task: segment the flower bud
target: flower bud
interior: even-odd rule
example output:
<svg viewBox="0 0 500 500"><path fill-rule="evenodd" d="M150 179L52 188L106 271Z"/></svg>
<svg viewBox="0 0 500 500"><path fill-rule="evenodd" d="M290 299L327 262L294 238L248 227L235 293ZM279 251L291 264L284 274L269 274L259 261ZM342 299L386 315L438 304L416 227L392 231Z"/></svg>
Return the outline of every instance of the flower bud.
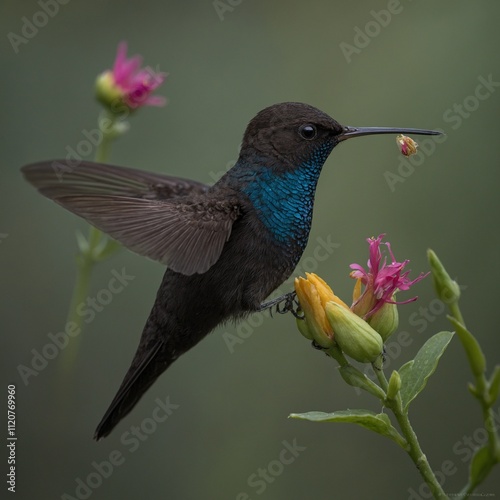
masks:
<svg viewBox="0 0 500 500"><path fill-rule="evenodd" d="M122 90L116 85L113 75L111 71L105 71L98 76L96 80L95 87L96 97L98 101L106 107L112 109L116 109L123 100L124 95Z"/></svg>
<svg viewBox="0 0 500 500"><path fill-rule="evenodd" d="M343 302L340 298L336 296L328 284L321 278L317 275L313 273L306 273L306 277L309 282L312 283L317 290L323 307L330 301L333 301L342 306L348 309L347 304Z"/></svg>
<svg viewBox="0 0 500 500"><path fill-rule="evenodd" d="M367 320L371 327L379 333L385 343L391 335L397 330L399 322L399 316L397 306L398 305L387 302L379 309Z"/></svg>
<svg viewBox="0 0 500 500"><path fill-rule="evenodd" d="M387 392L387 399L391 399L391 400L395 399L401 387L401 378L399 373L395 370L394 370L391 375L388 385Z"/></svg>
<svg viewBox="0 0 500 500"><path fill-rule="evenodd" d="M315 286L309 281L302 278L295 279L295 288L300 305L304 313L304 319L299 321L303 323L299 329L306 338L312 338L316 343L325 348L330 348L333 344L333 331L326 319L325 311L321 303L320 296Z"/></svg>
<svg viewBox="0 0 500 500"><path fill-rule="evenodd" d="M314 338L312 334L309 329L307 321L304 316L304 318L297 318L296 320L296 324L299 331L306 339L310 340L314 340Z"/></svg>
<svg viewBox="0 0 500 500"><path fill-rule="evenodd" d="M460 288L457 282L451 279L451 278L433 250L429 249L427 253L428 258L431 268L431 270L435 287L438 297L446 304L457 302L460 297Z"/></svg>
<svg viewBox="0 0 500 500"><path fill-rule="evenodd" d="M332 301L339 304L339 307L348 308L346 304L337 297L334 294L330 287L317 275L310 273L306 273L306 279L300 277L295 279L295 288L300 305L304 313L304 320L297 320L302 324L298 324L299 331L307 338L314 340L321 347L328 348L332 346L334 342L334 335L333 330L326 317L325 308L326 303Z"/></svg>
<svg viewBox="0 0 500 500"><path fill-rule="evenodd" d="M414 140L407 136L401 134L396 137L396 141L399 147L402 154L407 157L417 153L418 144Z"/></svg>
<svg viewBox="0 0 500 500"><path fill-rule="evenodd" d="M328 320L335 333L335 340L344 353L356 360L360 362L367 363L375 361L380 355L383 349L383 342L381 336L365 321L355 314L349 309L343 307L332 301L327 303L325 309Z"/></svg>

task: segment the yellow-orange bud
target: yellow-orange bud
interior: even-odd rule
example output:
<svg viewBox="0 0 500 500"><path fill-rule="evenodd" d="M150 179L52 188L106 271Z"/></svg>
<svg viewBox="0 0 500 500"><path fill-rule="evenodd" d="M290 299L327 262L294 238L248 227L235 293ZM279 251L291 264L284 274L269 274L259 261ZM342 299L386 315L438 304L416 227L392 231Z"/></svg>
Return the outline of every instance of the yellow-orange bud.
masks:
<svg viewBox="0 0 500 500"><path fill-rule="evenodd" d="M312 273L306 273L306 279L300 277L295 279L295 289L301 307L304 312L304 319L305 325L301 325L300 330L303 335L308 339L310 335L320 346L326 348L332 347L334 340L334 332L326 316L325 309L325 305L329 302L333 302L338 304L342 307L348 309L348 306L334 294L330 287L318 276Z"/></svg>

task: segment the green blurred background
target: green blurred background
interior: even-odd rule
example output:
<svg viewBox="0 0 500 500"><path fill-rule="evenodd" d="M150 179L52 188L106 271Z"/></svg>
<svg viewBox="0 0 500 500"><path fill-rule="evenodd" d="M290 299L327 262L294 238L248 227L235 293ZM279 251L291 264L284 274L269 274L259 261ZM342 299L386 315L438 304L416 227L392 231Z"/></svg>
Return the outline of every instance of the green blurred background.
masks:
<svg viewBox="0 0 500 500"><path fill-rule="evenodd" d="M113 269L124 269L136 278L87 325L72 374L62 372L62 354L25 385L18 373L19 365L30 366L33 349L40 351L49 341L47 335L63 330L75 275L75 229L86 231L85 223L37 194L21 177L19 167L33 161L65 156L67 147L75 148L95 126L100 107L93 99L94 77L113 63L117 42L127 39L130 54L143 53L146 64L171 75L158 93L169 97L167 108L141 110L131 121L131 131L113 146L112 162L211 182L236 159L245 124L261 109L278 101L303 101L319 107L345 125L444 128L447 140L413 160L421 165L398 172L402 159L391 136L356 139L336 149L326 164L318 187L313 228L302 269L319 272L348 301L354 283L348 277L349 263L367 261L366 237L386 232L398 259L410 258L414 276L428 269L425 252L431 246L464 288L462 309L469 327L476 333L492 365L500 359L498 332L499 230L499 148L500 62L498 58L500 3L481 1L405 2L276 2L221 0L218 13L212 1L168 2L69 1L15 52L8 33L22 35L23 17L43 23L42 6L35 1L3 1L1 20L2 102L0 148L2 166L0 238L3 401L8 383L17 384L17 491L19 498L77 498L77 478L84 480L115 451L124 458L107 478L91 476L91 498L245 499L430 498L411 460L393 442L354 426L315 424L286 419L291 412L356 408L380 409L375 400L350 388L339 377L334 362L314 349L298 334L292 316L250 320L256 327L230 325L220 328L173 365L108 439L95 443L92 433L110 402L130 362L162 276L162 266L124 250L94 271L91 296L107 285ZM468 393L469 369L457 338L453 341L423 394L414 402L410 415L433 468L451 460L457 472L446 477L444 490L454 494L465 484L470 446L482 444L480 410ZM388 360L388 371L410 359L431 334L449 328L442 305L435 299L430 278L413 289L420 301L400 308L400 330L411 333L411 345ZM133 451L121 439L152 415L156 398L167 399L180 407ZM277 464L284 443L305 447L291 464ZM314 260L319 237L339 244L328 259ZM480 493L500 494L498 468L479 489ZM257 483L253 475L270 466L272 481ZM473 99L480 77L495 82ZM227 332L242 340L230 351L223 337ZM346 58L341 43L359 46ZM398 13L373 15L390 7Z"/></svg>

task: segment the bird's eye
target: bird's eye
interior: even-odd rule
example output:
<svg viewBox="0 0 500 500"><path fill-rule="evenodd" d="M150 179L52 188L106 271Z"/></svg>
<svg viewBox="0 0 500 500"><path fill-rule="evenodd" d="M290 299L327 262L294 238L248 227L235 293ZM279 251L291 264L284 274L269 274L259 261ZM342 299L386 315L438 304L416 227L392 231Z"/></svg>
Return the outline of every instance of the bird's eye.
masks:
<svg viewBox="0 0 500 500"><path fill-rule="evenodd" d="M311 124L304 124L306 125L301 125L299 128L299 133L302 138L306 140L312 140L316 138L317 134L317 127Z"/></svg>

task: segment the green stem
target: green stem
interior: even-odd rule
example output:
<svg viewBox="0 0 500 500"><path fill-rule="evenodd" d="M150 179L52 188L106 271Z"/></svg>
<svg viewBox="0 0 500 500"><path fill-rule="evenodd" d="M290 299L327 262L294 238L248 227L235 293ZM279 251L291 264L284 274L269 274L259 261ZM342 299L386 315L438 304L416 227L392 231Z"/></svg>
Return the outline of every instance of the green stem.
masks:
<svg viewBox="0 0 500 500"><path fill-rule="evenodd" d="M349 362L345 357L342 351L334 344L332 347L325 351L326 354L334 359L338 362L341 367L345 367L350 366Z"/></svg>
<svg viewBox="0 0 500 500"><path fill-rule="evenodd" d="M107 162L110 154L110 146L113 141L117 136L117 131L115 130L115 126L117 122L116 116L112 114L107 114L106 118L110 120L110 125L106 128L107 132L103 132L103 137L96 150L95 159L96 162L103 163Z"/></svg>
<svg viewBox="0 0 500 500"><path fill-rule="evenodd" d="M489 383L486 377L484 369L480 370L473 366L474 358L468 357L469 361L475 381L475 388L474 393L481 405L484 424L488 437L488 443L490 454L491 466L496 463L500 463L500 441L496 426L491 402L489 396L488 387L489 389ZM457 300L449 304L451 315L455 320L465 327L465 323ZM476 488L479 483L476 484L468 483L461 492L459 498L464 498ZM464 350L468 351L467 345L463 344ZM483 369L486 365L484 361Z"/></svg>
<svg viewBox="0 0 500 500"><path fill-rule="evenodd" d="M458 303L458 301L456 301L448 304L450 311L452 316L465 327L466 327L466 325L460 310Z"/></svg>
<svg viewBox="0 0 500 500"><path fill-rule="evenodd" d="M72 337L62 357L63 367L65 374L70 373L75 362L81 341L83 326L82 315L78 312L80 304L85 303L89 294L90 280L92 271L95 264L99 259L97 248L101 245L102 239L105 235L101 231L94 227L90 226L85 248L81 248L77 258L77 274L69 311L66 326L79 334ZM115 115L108 114L108 126L104 129L102 138L96 149L95 160L101 163L105 163L109 157L110 147L113 140L120 134L120 130L115 127L117 123Z"/></svg>
<svg viewBox="0 0 500 500"><path fill-rule="evenodd" d="M407 441L408 445L407 452L412 459L423 478L426 482L431 490L435 499L448 499L431 468L426 456L420 446L417 436L412 427L407 414L403 411L401 396L399 393L395 400L395 405L391 408L397 420L403 435Z"/></svg>
<svg viewBox="0 0 500 500"><path fill-rule="evenodd" d="M441 487L434 473L431 468L426 456L421 449L418 439L411 425L408 415L404 412L400 393L399 392L394 400L386 400L385 404L394 414L401 430L402 434L406 440L406 444L405 449L415 464L421 475L433 493L434 498L439 499L446 499L448 498ZM383 370L373 366L381 387L387 393L388 381Z"/></svg>
<svg viewBox="0 0 500 500"><path fill-rule="evenodd" d="M88 254L81 254L77 256L77 274L66 325L68 329L77 332L76 336L72 337L63 357L64 371L69 372L75 361L80 343L82 328L82 315L78 313L78 307L81 303L85 303L88 293L90 282L91 272L93 267L94 261L90 258ZM92 230L97 231L95 228L91 227L91 234ZM88 235L90 241L92 235Z"/></svg>
<svg viewBox="0 0 500 500"><path fill-rule="evenodd" d="M372 363L372 365L373 369L376 374L379 381L380 386L381 386L385 393L387 393L388 383L387 379L383 370L384 369L380 369L380 367L375 366L375 363Z"/></svg>
<svg viewBox="0 0 500 500"><path fill-rule="evenodd" d="M488 446L477 451L482 455L474 455L470 467L469 481L459 494L457 498L461 499L469 496L473 491L488 475L495 464L500 462L500 442L492 409L496 395L492 398L490 383L486 377L486 358L476 338L467 330L464 319L459 307L460 287L456 281L452 280L449 274L435 253L430 248L427 253L429 262L433 276L435 288L438 296L443 302L447 304L451 313L448 318L452 324L466 354L475 382L475 387L471 384L470 391L479 402L482 409L484 425L488 436ZM492 374L492 383L496 384L495 380ZM487 451L486 457L484 451Z"/></svg>

